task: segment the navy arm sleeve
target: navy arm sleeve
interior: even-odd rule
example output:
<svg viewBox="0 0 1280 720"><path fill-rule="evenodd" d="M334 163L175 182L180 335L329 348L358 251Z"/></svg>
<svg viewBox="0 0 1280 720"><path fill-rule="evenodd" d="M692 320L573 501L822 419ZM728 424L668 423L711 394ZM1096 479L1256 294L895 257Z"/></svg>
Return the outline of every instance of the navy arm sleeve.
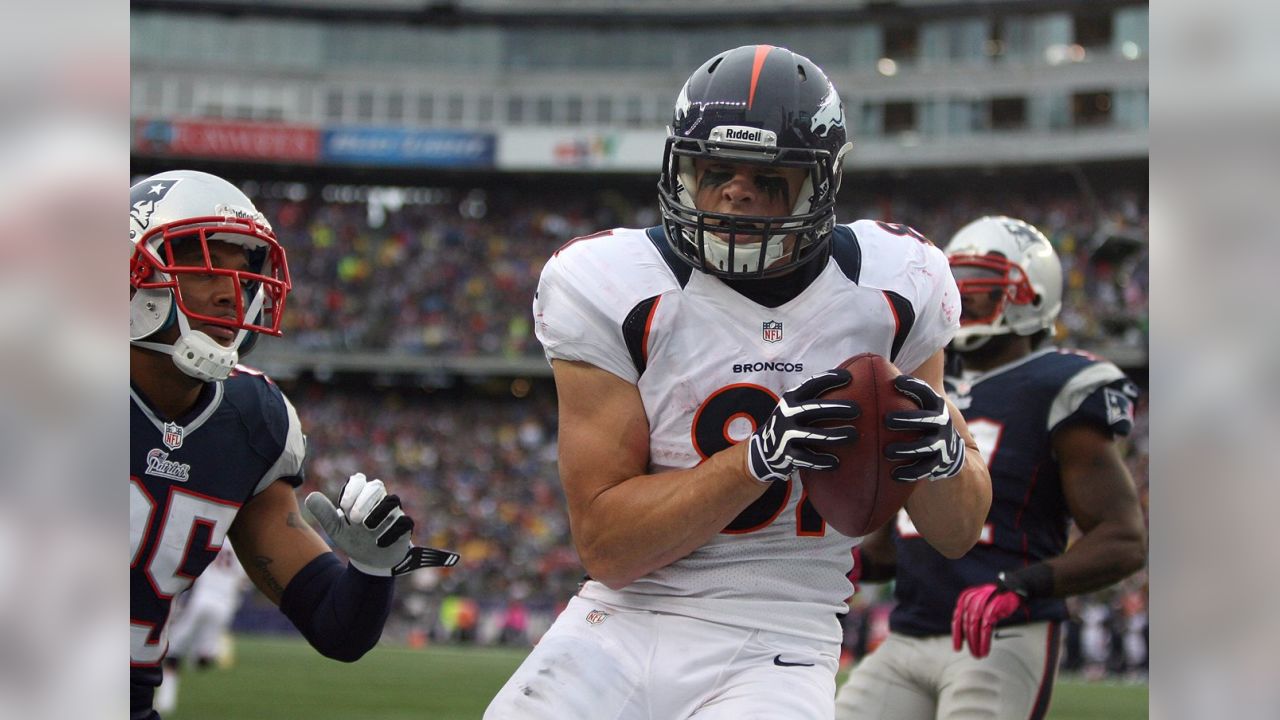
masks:
<svg viewBox="0 0 1280 720"><path fill-rule="evenodd" d="M367 575L342 562L330 551L314 559L292 579L282 594L280 608L314 648L326 657L345 662L354 662L377 644L391 609L394 590L394 578Z"/></svg>

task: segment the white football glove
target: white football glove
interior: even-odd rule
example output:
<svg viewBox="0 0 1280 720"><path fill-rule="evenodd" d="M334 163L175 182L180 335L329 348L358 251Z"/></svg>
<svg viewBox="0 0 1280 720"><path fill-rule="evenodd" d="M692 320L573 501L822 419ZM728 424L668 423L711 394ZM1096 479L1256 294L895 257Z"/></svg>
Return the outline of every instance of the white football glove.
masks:
<svg viewBox="0 0 1280 720"><path fill-rule="evenodd" d="M363 472L351 476L342 489L337 507L321 492L312 492L305 498L305 505L336 546L347 554L353 567L369 575L382 576L400 575L424 567L448 567L456 564L460 556L449 551L413 546L410 539L414 521L403 512L398 495L388 495L382 480L368 481Z"/></svg>

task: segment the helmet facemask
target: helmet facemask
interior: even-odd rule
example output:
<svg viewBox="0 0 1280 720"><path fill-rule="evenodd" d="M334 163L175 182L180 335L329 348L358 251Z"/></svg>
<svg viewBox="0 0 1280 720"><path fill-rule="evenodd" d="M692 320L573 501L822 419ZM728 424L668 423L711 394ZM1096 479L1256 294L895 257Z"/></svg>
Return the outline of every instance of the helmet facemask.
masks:
<svg viewBox="0 0 1280 720"><path fill-rule="evenodd" d="M131 286L134 290L131 341L141 347L171 354L180 370L205 382L225 379L238 361L240 349L247 349L256 333L279 336L286 295L291 287L284 251L267 225L256 218L229 216L208 216L180 220L150 229L135 245L131 263ZM235 294L234 317L197 312L184 297L180 277L197 276L227 277L241 290ZM209 243L220 241L245 248L248 266L241 269L217 267L212 260ZM192 322L227 328L237 333L229 344L220 343L207 333L192 328ZM172 346L143 340L175 322L179 336Z"/></svg>
<svg viewBox="0 0 1280 720"><path fill-rule="evenodd" d="M770 277L786 273L820 253L814 252L830 234L835 223L834 199L840 176L838 170L840 161L824 150L743 147L732 143L670 137L666 144L659 200L668 236L682 257L702 271L723 277ZM748 215L698 210L694 199L696 158L777 168L802 168L807 173L788 215ZM795 237L791 247L787 248L787 237Z"/></svg>
<svg viewBox="0 0 1280 720"><path fill-rule="evenodd" d="M992 302L989 311L974 315L966 308L962 311L960 328L953 341L955 348L964 353L980 348L993 336L1014 332L1006 320L1006 311L1011 306L1025 306L1037 303L1040 298L1032 287L1025 272L1019 265L996 253L985 255L955 255L950 258L950 264L964 308L964 298L982 298L982 302Z"/></svg>

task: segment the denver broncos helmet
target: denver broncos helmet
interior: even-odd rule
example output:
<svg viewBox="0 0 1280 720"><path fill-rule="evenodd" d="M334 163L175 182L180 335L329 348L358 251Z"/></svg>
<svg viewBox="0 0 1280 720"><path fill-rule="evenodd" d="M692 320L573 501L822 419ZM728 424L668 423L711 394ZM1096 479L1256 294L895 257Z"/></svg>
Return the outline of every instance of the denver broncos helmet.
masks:
<svg viewBox="0 0 1280 720"><path fill-rule="evenodd" d="M951 344L961 352L976 350L992 336L1004 334L1030 335L1053 327L1062 306L1063 275L1060 261L1050 241L1035 227L1024 221L1004 216L987 216L967 224L954 235L946 247L946 252L962 298L967 294L992 294L997 301L988 315L980 318L962 318L961 327Z"/></svg>
<svg viewBox="0 0 1280 720"><path fill-rule="evenodd" d="M839 94L819 66L786 48L752 44L717 54L692 73L678 95L666 143L659 184L659 203L668 242L676 253L694 267L721 277L768 277L787 273L801 263L824 254L835 222L834 202L841 180L843 158L853 145L847 141L844 109ZM805 169L809 173L788 216L739 215L699 211L693 202L695 158ZM788 235L797 239L789 251L784 244Z"/></svg>
<svg viewBox="0 0 1280 720"><path fill-rule="evenodd" d="M184 373L206 382L224 380L259 333L279 336L285 299L291 287L285 252L266 219L240 190L221 178L201 172L178 169L149 177L130 188L130 341L133 345L169 354ZM236 298L234 318L203 314L193 311L184 299L179 279L183 275L230 276L241 289ZM250 264L246 269L219 268L210 261L209 241L223 241L244 247ZM192 326L192 322L238 330L228 347ZM179 265L174 249L198 242L200 261ZM179 332L172 346L148 338L176 324Z"/></svg>

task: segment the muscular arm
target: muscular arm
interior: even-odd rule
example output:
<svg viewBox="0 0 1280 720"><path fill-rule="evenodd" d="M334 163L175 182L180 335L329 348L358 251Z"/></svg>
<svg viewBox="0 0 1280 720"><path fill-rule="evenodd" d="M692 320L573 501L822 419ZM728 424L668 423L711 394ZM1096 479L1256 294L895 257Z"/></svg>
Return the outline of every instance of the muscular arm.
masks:
<svg viewBox="0 0 1280 720"><path fill-rule="evenodd" d="M392 603L394 584L390 577L371 576L341 562L315 531L303 521L293 489L283 482L274 482L241 509L228 534L249 576L256 586L276 604L318 652L332 659L349 662L359 659L378 642Z"/></svg>
<svg viewBox="0 0 1280 720"><path fill-rule="evenodd" d="M1112 437L1092 426L1077 424L1058 429L1052 437L1054 453L1058 459L1064 495L1073 518L1083 534L1062 556L1047 561L1053 572L1053 596L1062 597L1094 591L1108 586L1134 573L1144 565L1146 558L1146 542L1144 521L1133 481Z"/></svg>
<svg viewBox="0 0 1280 720"><path fill-rule="evenodd" d="M293 489L285 482L273 482L269 487L251 499L241 508L228 534L248 575L257 588L278 606L285 588L300 570L317 557L330 550L320 536L301 517L301 512Z"/></svg>
<svg viewBox="0 0 1280 720"><path fill-rule="evenodd" d="M676 561L707 542L766 490L767 486L751 477L746 470L746 442L731 446L693 468L649 474L649 425L638 388L599 368L584 363L558 360L552 362L559 400L559 462L575 546L589 575L613 589L621 588L648 573Z"/></svg>
<svg viewBox="0 0 1280 720"><path fill-rule="evenodd" d="M944 556L954 559L963 556L978 540L991 503L991 484L988 470L960 412L948 398L947 402L952 421L965 446L965 459L961 471L954 477L933 481L920 481L906 503L906 508L914 524L928 543ZM943 381L943 351L939 351L911 374L926 382L936 391L945 397Z"/></svg>

